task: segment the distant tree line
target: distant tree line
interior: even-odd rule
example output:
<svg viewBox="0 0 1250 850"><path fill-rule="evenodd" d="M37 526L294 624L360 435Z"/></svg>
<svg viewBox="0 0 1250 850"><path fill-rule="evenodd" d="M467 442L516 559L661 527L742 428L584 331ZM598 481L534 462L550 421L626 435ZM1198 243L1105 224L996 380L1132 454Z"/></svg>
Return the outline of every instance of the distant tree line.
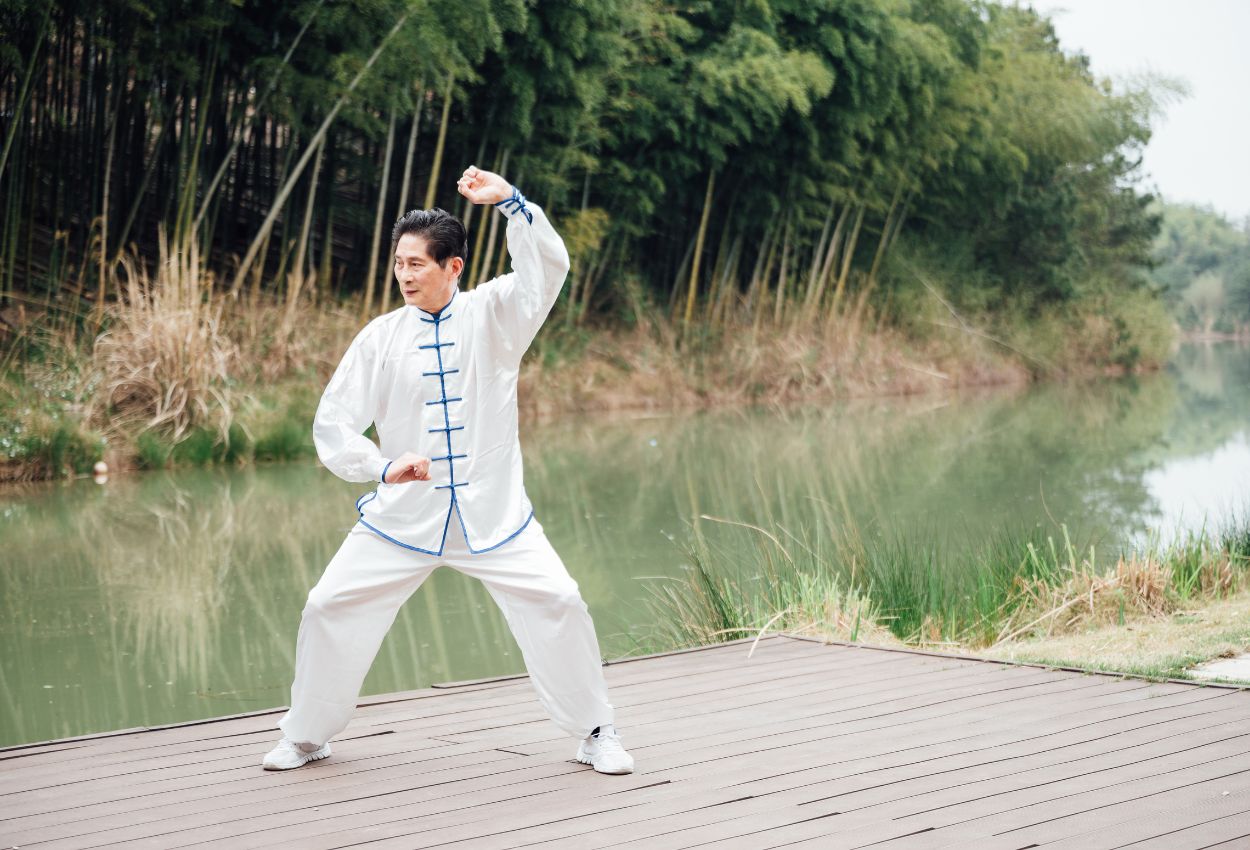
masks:
<svg viewBox="0 0 1250 850"><path fill-rule="evenodd" d="M1172 312L1183 327L1205 333L1250 333L1250 217L1237 225L1207 206L1169 203L1162 206L1162 227L1155 244L1156 264L1151 275L1161 288Z"/></svg>
<svg viewBox="0 0 1250 850"><path fill-rule="evenodd" d="M0 13L0 304L114 298L109 281L123 251L152 259L162 230L176 247L194 240L224 290L255 295L295 285L360 298L365 314L392 308L387 230L404 208L441 205L463 216L471 232L466 286L503 271L507 257L498 218L463 204L454 178L469 162L502 173L556 218L575 260L559 312L569 324L610 312L640 293L678 322L819 320L863 307L907 283L909 261L946 264L952 297L989 308L1008 302L1032 307L1078 298L1093 289L1139 288L1159 220L1139 186L1139 160L1158 96L1148 85L1116 91L1092 76L1085 57L1063 52L1048 19L1027 8L966 0L758 0L752 3L568 0L300 0L293 2L9 0Z"/></svg>

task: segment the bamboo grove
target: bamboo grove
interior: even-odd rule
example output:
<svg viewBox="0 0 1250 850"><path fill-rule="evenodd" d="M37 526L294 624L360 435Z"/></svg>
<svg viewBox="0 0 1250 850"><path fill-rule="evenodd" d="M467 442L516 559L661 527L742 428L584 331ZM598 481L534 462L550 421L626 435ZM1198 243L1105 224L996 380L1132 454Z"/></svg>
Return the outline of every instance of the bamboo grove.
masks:
<svg viewBox="0 0 1250 850"><path fill-rule="evenodd" d="M497 218L460 203L454 178L469 162L502 173L547 210L568 242L575 265L557 310L566 324L612 319L633 290L679 325L818 323L866 309L898 314L924 270L946 269L947 296L972 307L1036 306L1144 286L1139 272L1158 226L1141 188L1138 160L1159 95L1151 84L1116 90L1093 77L1083 56L1066 54L1046 19L1027 8L963 0L754 0L747 2L448 0L304 0L282 3L145 0L131 3L7 0L0 9L0 306L64 304L83 312L118 296L109 283L123 256L154 263L162 239L184 253L189 245L232 295L299 297L299 287L360 300L362 316L392 309L388 225L406 208L441 205L463 216L471 235L466 287L504 271L506 252Z"/></svg>

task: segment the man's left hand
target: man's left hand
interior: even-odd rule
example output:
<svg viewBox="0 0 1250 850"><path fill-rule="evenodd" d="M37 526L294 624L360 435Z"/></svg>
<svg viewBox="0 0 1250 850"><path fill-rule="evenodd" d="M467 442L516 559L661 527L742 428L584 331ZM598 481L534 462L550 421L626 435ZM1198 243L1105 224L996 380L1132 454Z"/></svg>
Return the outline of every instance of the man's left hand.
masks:
<svg viewBox="0 0 1250 850"><path fill-rule="evenodd" d="M511 184L498 174L479 169L471 164L463 173L457 184L457 190L474 204L495 204L510 197L513 190Z"/></svg>

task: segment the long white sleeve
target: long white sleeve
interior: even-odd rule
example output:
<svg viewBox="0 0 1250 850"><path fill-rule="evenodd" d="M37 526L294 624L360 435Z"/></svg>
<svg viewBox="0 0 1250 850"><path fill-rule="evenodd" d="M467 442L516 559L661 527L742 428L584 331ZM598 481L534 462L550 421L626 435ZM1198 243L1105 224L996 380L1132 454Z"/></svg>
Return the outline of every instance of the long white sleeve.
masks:
<svg viewBox="0 0 1250 850"><path fill-rule="evenodd" d="M565 244L539 205L526 201L514 187L513 197L495 206L508 218L506 233L507 248L512 262L513 271L482 285L479 289L487 299L497 324L505 338L507 348L518 362L532 341L554 305L569 271L570 260Z"/></svg>
<svg viewBox="0 0 1250 850"><path fill-rule="evenodd" d="M314 417L313 434L315 448L323 465L340 478L352 482L381 481L390 459L384 458L376 444L362 434L377 416L378 357L375 328L372 324L366 326L354 339L325 388Z"/></svg>

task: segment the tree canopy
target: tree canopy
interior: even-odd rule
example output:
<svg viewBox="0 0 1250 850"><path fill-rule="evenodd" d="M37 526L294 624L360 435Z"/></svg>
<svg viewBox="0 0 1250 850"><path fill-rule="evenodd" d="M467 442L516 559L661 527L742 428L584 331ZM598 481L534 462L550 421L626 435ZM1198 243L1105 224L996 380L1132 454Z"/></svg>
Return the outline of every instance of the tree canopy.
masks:
<svg viewBox="0 0 1250 850"><path fill-rule="evenodd" d="M427 198L462 215L470 229L469 287L503 268L502 235L455 194L454 175L469 163L501 171L552 214L575 250L564 315L576 323L613 308L625 273L679 315L818 319L908 284L891 260L907 243L934 246L963 274L952 298L1041 305L1080 297L1093 289L1140 288L1159 219L1139 186L1140 158L1159 99L1149 85L1117 91L1091 74L1085 57L1064 51L1046 17L1030 9L974 0L749 0L731 3L604 0L304 0L282 3L147 0L129 5L87 0L9 0L0 7L0 210L0 299L108 299L107 276L124 250L154 258L160 230L197 241L208 265L238 289L279 289L293 273L327 293L363 293L366 313L387 308L384 223Z"/></svg>

